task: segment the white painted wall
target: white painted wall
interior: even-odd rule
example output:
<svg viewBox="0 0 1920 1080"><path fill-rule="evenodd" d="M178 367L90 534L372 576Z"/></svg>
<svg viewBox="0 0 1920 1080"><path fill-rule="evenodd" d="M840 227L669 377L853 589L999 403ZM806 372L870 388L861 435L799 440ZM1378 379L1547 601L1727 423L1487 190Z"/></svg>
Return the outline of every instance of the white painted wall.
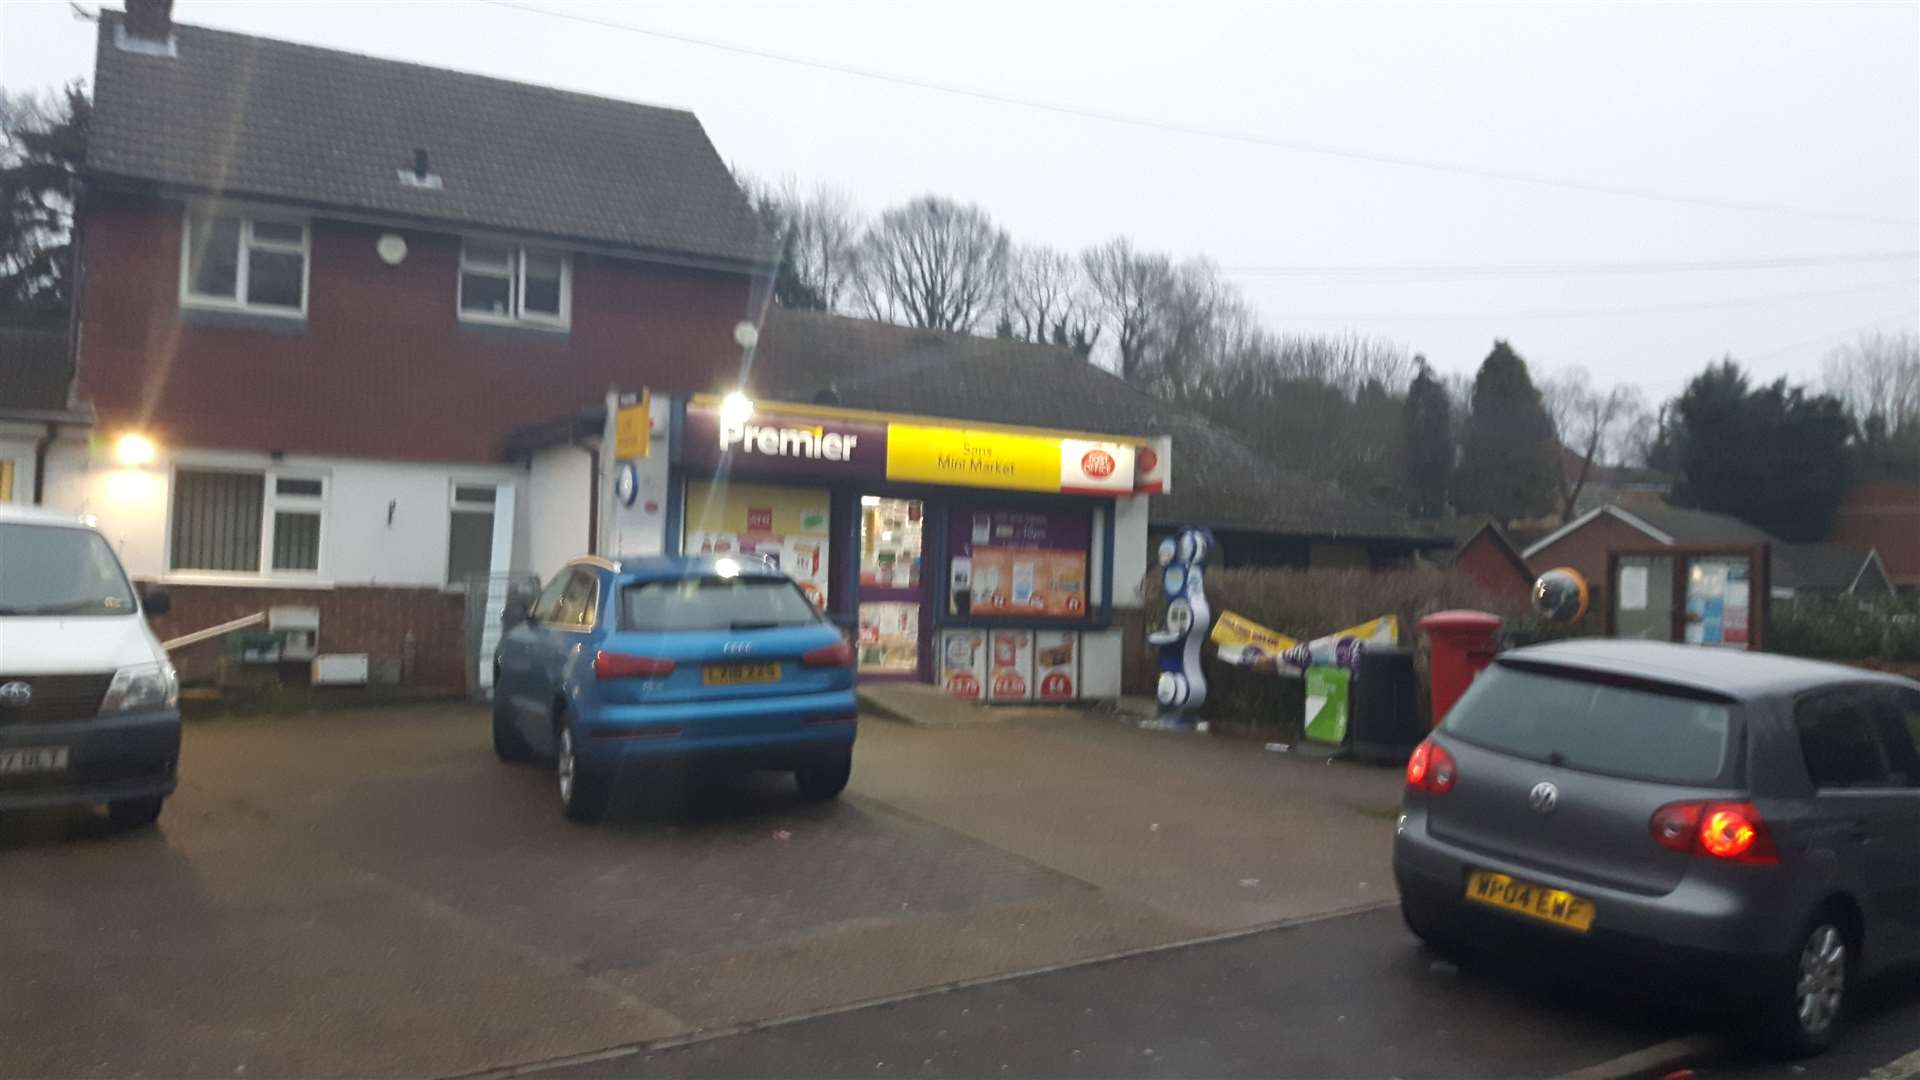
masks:
<svg viewBox="0 0 1920 1080"><path fill-rule="evenodd" d="M1149 495L1135 495L1115 499L1114 608L1137 608L1141 606L1140 586L1149 564L1148 535Z"/></svg>
<svg viewBox="0 0 1920 1080"><path fill-rule="evenodd" d="M556 446L540 450L532 454L524 499L527 540L525 567L544 582L550 579L568 560L588 552L591 535L591 496L593 489L592 457L587 450L572 446Z"/></svg>
<svg viewBox="0 0 1920 1080"><path fill-rule="evenodd" d="M289 455L277 462L264 453L181 450L166 452L151 466L127 469L91 452L85 442L63 439L49 452L45 504L53 509L94 517L134 576L182 582L215 580L252 584L385 584L411 586L443 586L446 578L452 484L525 485L527 473L514 466L498 464L437 464ZM177 467L252 469L325 479L319 571L312 574L238 575L172 574L167 571L168 515L172 471ZM502 507L510 515L514 501Z"/></svg>
<svg viewBox="0 0 1920 1080"><path fill-rule="evenodd" d="M1122 632L1117 629L1085 632L1081 636L1082 645L1081 696L1088 699L1109 699L1119 697L1122 689Z"/></svg>

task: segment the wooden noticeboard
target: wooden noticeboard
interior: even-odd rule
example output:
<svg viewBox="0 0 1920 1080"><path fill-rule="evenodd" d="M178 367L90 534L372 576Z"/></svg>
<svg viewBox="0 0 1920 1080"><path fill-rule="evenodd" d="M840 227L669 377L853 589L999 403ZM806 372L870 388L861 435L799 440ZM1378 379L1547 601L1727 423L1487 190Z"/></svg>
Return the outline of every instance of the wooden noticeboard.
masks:
<svg viewBox="0 0 1920 1080"><path fill-rule="evenodd" d="M1611 549L1608 553L1605 629L1608 636L1763 650L1770 606L1770 545L1670 545Z"/></svg>

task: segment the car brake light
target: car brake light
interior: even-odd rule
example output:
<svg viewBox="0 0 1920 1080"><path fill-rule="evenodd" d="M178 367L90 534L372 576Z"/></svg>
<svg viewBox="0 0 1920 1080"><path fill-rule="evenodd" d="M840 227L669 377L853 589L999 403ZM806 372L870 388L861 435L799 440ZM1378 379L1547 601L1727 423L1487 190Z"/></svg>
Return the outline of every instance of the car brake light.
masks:
<svg viewBox="0 0 1920 1080"><path fill-rule="evenodd" d="M649 678L666 676L675 670L676 662L671 659L638 656L611 652L602 650L595 653L594 670L596 678L603 680L625 678Z"/></svg>
<svg viewBox="0 0 1920 1080"><path fill-rule="evenodd" d="M842 639L829 645L810 650L802 654L801 660L803 665L809 667L852 667L855 662L855 651Z"/></svg>
<svg viewBox="0 0 1920 1080"><path fill-rule="evenodd" d="M1451 754L1442 747L1435 745L1431 752L1429 772L1425 789L1432 794L1447 794L1453 789L1457 780L1457 764Z"/></svg>
<svg viewBox="0 0 1920 1080"><path fill-rule="evenodd" d="M1656 810L1649 823L1650 832L1658 844L1676 852L1745 863L1772 864L1779 861L1777 848L1754 806L1748 802L1737 803L1690 801L1668 804Z"/></svg>
<svg viewBox="0 0 1920 1080"><path fill-rule="evenodd" d="M1408 786L1434 794L1446 794L1452 790L1457 780L1457 765L1450 752L1428 740L1417 745L1408 761L1406 773Z"/></svg>

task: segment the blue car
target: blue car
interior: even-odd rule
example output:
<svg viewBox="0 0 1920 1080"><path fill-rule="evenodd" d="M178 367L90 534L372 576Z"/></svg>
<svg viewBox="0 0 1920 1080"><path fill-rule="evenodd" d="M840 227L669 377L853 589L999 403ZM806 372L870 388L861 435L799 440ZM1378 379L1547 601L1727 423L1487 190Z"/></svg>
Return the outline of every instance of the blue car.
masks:
<svg viewBox="0 0 1920 1080"><path fill-rule="evenodd" d="M555 576L519 625L507 632L496 654L493 729L495 752L505 762L545 757L555 761L562 810L572 820L599 817L616 787L645 779L648 766L710 764L734 768L793 771L802 795L816 800L836 797L849 781L857 715L853 649L789 578L752 557L646 557L618 562L595 557L576 558Z"/></svg>

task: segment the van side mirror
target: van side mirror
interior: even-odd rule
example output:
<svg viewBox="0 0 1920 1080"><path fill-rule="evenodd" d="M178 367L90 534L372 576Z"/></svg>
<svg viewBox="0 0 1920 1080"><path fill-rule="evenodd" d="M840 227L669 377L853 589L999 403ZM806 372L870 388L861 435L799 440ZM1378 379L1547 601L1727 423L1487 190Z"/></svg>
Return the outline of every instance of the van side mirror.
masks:
<svg viewBox="0 0 1920 1080"><path fill-rule="evenodd" d="M150 587L143 591L142 602L147 616L164 615L170 611L171 601L169 592L162 588Z"/></svg>

